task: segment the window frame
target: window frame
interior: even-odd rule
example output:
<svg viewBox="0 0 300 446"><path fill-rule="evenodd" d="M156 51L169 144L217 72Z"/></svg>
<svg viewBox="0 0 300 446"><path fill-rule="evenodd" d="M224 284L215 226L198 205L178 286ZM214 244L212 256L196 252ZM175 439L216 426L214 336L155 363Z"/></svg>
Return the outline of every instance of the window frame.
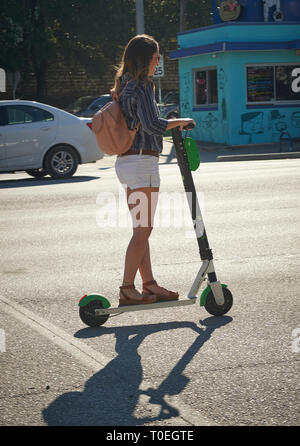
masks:
<svg viewBox="0 0 300 446"><path fill-rule="evenodd" d="M218 107L219 96L218 91L218 67L214 65L215 66L209 66L198 68L193 69L193 109L199 110L204 109L210 108L211 109L217 109ZM207 90L207 100L205 104L200 104L196 103L197 94L196 83L196 73L198 73L199 72L206 72ZM217 81L216 84L217 102L211 103L213 102L209 102L210 82L208 72L211 71L216 71L216 77Z"/></svg>
<svg viewBox="0 0 300 446"><path fill-rule="evenodd" d="M290 106L296 105L300 105L300 98L295 100L283 99L279 100L276 98L277 94L276 89L276 67L283 66L295 66L299 65L300 68L300 63L294 62L282 62L278 63L253 63L245 65L245 84L246 106L273 106L292 105ZM269 101L263 100L265 101L248 101L248 69L253 67L273 67L273 99Z"/></svg>

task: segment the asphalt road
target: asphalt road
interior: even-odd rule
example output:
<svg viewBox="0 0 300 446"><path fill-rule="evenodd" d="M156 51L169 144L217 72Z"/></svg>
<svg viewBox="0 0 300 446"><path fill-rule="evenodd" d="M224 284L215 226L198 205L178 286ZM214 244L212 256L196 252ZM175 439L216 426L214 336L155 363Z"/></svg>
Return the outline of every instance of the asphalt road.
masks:
<svg viewBox="0 0 300 446"><path fill-rule="evenodd" d="M234 305L228 314L219 318L211 317L198 303L192 306L130 313L110 318L102 328L87 328L78 317L78 301L84 293L100 292L113 303L118 303L118 288L121 283L125 251L131 232L124 209L122 191L118 185L111 160L106 158L95 164L81 166L72 180L67 181L35 180L22 173L0 176L0 217L1 239L0 264L0 425L101 425L110 426L299 425L299 384L300 328L299 314L300 264L300 159L215 163L203 163L194 175L218 278L230 288L234 298ZM184 213L184 196L178 167L173 159L164 157L161 166L161 200L157 215L157 226L151 236L151 251L155 278L163 285L186 295L201 264L189 216Z"/></svg>

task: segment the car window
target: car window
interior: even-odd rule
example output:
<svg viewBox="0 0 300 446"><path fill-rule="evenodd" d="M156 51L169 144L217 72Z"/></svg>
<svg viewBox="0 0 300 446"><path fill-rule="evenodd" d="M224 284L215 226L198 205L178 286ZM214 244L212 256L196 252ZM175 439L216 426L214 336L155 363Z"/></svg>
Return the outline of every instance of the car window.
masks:
<svg viewBox="0 0 300 446"><path fill-rule="evenodd" d="M102 97L95 101L96 102L92 105L95 106L104 105L109 102L112 101L112 97L110 96L106 97Z"/></svg>
<svg viewBox="0 0 300 446"><path fill-rule="evenodd" d="M37 122L54 121L54 115L47 111L34 106L18 105L10 105L4 107L3 116L5 116L6 111L6 124L1 125L8 125L23 124Z"/></svg>
<svg viewBox="0 0 300 446"><path fill-rule="evenodd" d="M67 107L66 110L72 112L72 113L76 113L80 111L84 110L88 107L89 107L92 102L97 98L95 97L87 96L89 97L83 97L79 98L74 102Z"/></svg>

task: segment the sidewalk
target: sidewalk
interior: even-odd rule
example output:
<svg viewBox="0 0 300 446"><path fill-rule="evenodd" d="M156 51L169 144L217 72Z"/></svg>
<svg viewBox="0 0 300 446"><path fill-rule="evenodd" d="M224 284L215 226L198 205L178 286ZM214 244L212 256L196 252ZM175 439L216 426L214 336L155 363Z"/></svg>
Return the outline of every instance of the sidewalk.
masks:
<svg viewBox="0 0 300 446"><path fill-rule="evenodd" d="M280 148L279 143L272 143L261 145L248 145L235 147L216 143L197 141L201 162L232 161L260 160L265 159L300 158L300 144L294 144L293 152L287 151L279 152ZM175 150L171 141L171 138L165 138L162 156L165 157L165 162L176 162ZM283 145L283 150L287 150L286 149Z"/></svg>
<svg viewBox="0 0 300 446"><path fill-rule="evenodd" d="M279 152L279 143L260 145L251 145L234 147L216 143L204 142L197 141L197 145L199 150L200 158L201 163L209 162L230 161L239 161L254 160L271 159L294 158L300 158L300 144L294 146L294 152ZM159 161L161 165L168 164L177 163L177 160L175 150L171 137L165 137L163 144L163 150ZM104 156L104 158L100 161L102 169L106 169L114 166L116 156Z"/></svg>

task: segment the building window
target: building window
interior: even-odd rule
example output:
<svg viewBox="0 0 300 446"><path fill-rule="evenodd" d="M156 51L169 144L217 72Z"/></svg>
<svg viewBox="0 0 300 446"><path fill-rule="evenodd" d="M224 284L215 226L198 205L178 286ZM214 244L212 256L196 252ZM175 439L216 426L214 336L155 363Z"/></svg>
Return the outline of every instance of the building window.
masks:
<svg viewBox="0 0 300 446"><path fill-rule="evenodd" d="M247 102L250 103L273 102L281 102L300 101L300 93L296 93L292 91L292 83L294 79L292 72L294 69L299 67L299 65L277 65L249 66L246 67L247 73Z"/></svg>
<svg viewBox="0 0 300 446"><path fill-rule="evenodd" d="M217 73L217 69L214 67L205 69L199 70L194 71L194 83L195 101L194 99L195 106L202 106L217 105L218 103Z"/></svg>

